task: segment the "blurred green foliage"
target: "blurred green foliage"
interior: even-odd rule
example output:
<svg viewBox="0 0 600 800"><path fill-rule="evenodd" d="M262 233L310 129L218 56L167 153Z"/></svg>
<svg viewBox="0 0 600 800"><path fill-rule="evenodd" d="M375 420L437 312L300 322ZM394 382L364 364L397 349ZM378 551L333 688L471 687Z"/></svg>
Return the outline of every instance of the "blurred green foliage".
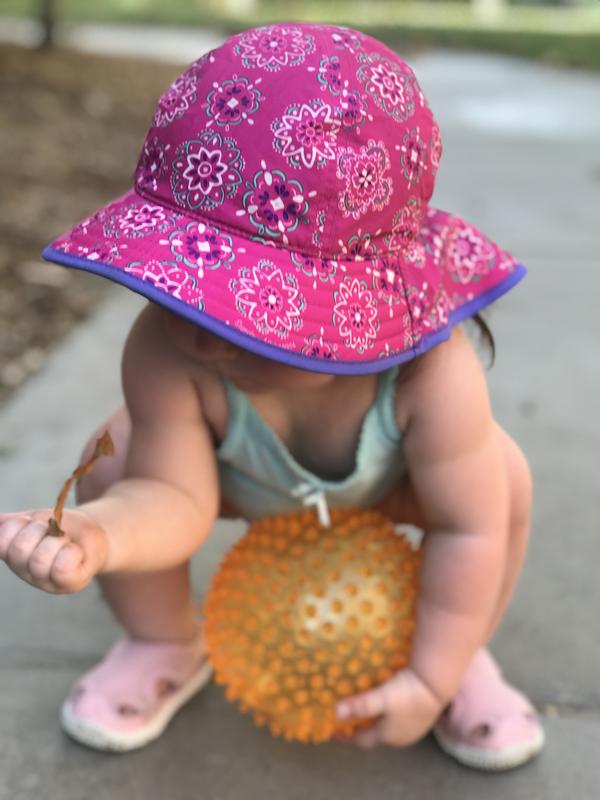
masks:
<svg viewBox="0 0 600 800"><path fill-rule="evenodd" d="M600 69L600 3L562 6L541 6L537 0L534 5L510 5L495 24L478 21L468 0L431 0L427 3L420 0L258 0L251 11L242 11L251 4L243 1L234 11L234 0L91 0L55 0L56 16L62 20L209 26L227 32L234 32L250 26L280 20L326 21L350 25L371 33L394 46L438 46L499 52L545 60L577 67ZM35 16L39 12L40 0L2 0L2 13L18 16Z"/></svg>

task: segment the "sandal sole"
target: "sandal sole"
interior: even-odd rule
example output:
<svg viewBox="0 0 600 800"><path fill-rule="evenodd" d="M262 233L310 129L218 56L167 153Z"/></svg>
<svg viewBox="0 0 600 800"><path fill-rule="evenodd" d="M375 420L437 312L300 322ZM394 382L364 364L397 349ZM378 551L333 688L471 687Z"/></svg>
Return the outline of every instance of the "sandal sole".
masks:
<svg viewBox="0 0 600 800"><path fill-rule="evenodd" d="M436 741L442 750L462 764L469 767L486 771L502 771L512 769L525 764L539 754L545 744L545 734L540 726L537 738L530 741L494 752L461 743L445 735L438 725L432 731Z"/></svg>
<svg viewBox="0 0 600 800"><path fill-rule="evenodd" d="M176 712L208 683L212 675L212 665L207 658L196 673L184 686L165 701L156 715L141 728L131 731L112 731L79 718L73 710L71 701L67 698L61 708L60 716L61 726L66 733L78 742L94 749L111 752L125 752L143 747L161 735Z"/></svg>

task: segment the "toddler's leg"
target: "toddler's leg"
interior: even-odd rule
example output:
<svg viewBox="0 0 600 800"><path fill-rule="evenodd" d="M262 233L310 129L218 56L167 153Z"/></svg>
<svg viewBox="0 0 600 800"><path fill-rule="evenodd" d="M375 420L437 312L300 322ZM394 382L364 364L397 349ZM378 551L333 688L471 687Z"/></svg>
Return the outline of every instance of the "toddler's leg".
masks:
<svg viewBox="0 0 600 800"><path fill-rule="evenodd" d="M488 639L492 638L508 607L524 563L530 534L532 498L532 478L527 460L518 446L499 425L498 432L503 445L506 468L509 477L510 501L509 533L505 564L504 577L495 611L488 634Z"/></svg>
<svg viewBox="0 0 600 800"><path fill-rule="evenodd" d="M64 730L83 744L103 750L122 751L141 747L160 735L176 711L209 681L211 670L203 646L190 588L189 563L185 563L161 572L101 575L97 577L102 594L128 635L114 645L104 659L77 682L61 709L61 720ZM108 427L115 445L115 456L99 460L93 471L81 480L77 488L77 500L83 502L96 498L122 476L130 432L130 422L126 409L122 406L91 438L84 449L81 460L85 461L93 450L97 437Z"/></svg>
<svg viewBox="0 0 600 800"><path fill-rule="evenodd" d="M98 575L97 579L104 597L117 619L133 639L151 640L190 641L197 633L197 626L191 593L188 561L170 569L159 572ZM86 444L81 457L83 463L93 452L97 437L108 427L115 446L115 456L100 459L92 471L78 482L76 495L78 502L86 502L101 496L108 487L120 479L123 475L131 425L126 408L122 406L94 434Z"/></svg>

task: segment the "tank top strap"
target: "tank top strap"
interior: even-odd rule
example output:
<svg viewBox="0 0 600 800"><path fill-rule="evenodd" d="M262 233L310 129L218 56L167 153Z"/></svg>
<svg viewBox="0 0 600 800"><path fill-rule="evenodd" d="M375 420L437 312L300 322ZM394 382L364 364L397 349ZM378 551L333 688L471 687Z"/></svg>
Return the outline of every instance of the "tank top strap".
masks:
<svg viewBox="0 0 600 800"><path fill-rule="evenodd" d="M225 456L236 452L238 448L246 427L249 408L249 401L245 394L239 390L231 383L223 378L223 385L225 389L228 408L228 420L227 431L224 439L218 449L218 456Z"/></svg>
<svg viewBox="0 0 600 800"><path fill-rule="evenodd" d="M399 368L395 367L379 373L375 402L368 414L370 418L367 422L368 427L372 430L374 424L379 427L386 439L397 445L402 439L402 434L397 425L395 409L396 383ZM236 451L240 446L242 439L248 432L247 426L256 414L246 394L227 380L223 380L227 398L229 417L227 434L219 449L219 455L225 455Z"/></svg>
<svg viewBox="0 0 600 800"><path fill-rule="evenodd" d="M399 369L398 367L394 367L379 374L378 388L375 405L377 412L377 417L384 434L393 442L398 443L402 438L402 433L397 424L395 404L396 394L396 381Z"/></svg>

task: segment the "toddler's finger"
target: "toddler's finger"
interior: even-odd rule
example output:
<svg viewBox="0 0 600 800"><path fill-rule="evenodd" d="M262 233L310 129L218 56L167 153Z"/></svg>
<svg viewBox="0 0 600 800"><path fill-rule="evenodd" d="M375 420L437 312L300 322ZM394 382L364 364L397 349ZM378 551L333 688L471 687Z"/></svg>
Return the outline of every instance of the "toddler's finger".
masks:
<svg viewBox="0 0 600 800"><path fill-rule="evenodd" d="M336 708L336 714L339 719L346 719L353 718L364 719L378 716L384 713L385 709L385 699L380 687L361 694L346 698L339 703Z"/></svg>
<svg viewBox="0 0 600 800"><path fill-rule="evenodd" d="M24 511L20 512L12 512L0 514L0 526L5 522L15 519L21 518L31 520L33 517L33 511Z"/></svg>
<svg viewBox="0 0 600 800"><path fill-rule="evenodd" d="M18 532L28 523L28 520L20 517L10 518L5 516L5 520L0 523L0 558L6 561L6 556L9 548Z"/></svg>
<svg viewBox="0 0 600 800"><path fill-rule="evenodd" d="M6 523L15 520L21 520L24 524L32 521L43 522L47 523L48 520L52 514L52 510L48 509L30 510L0 514L0 528Z"/></svg>
<svg viewBox="0 0 600 800"><path fill-rule="evenodd" d="M74 591L83 587L87 581L88 576L86 567L84 561L84 552L78 544L72 542L63 546L57 554L50 568L49 577L52 582L58 587L67 591Z"/></svg>
<svg viewBox="0 0 600 800"><path fill-rule="evenodd" d="M65 542L64 537L49 536L45 536L38 542L37 546L30 556L28 564L28 568L30 576L38 583L51 581L51 571L53 563L57 555L65 546Z"/></svg>
<svg viewBox="0 0 600 800"><path fill-rule="evenodd" d="M350 739L350 743L353 744L363 750L370 750L382 743L381 732L380 730L381 724L377 723L371 727L366 729L360 730Z"/></svg>
<svg viewBox="0 0 600 800"><path fill-rule="evenodd" d="M3 514L0 523L0 558L5 558L8 549L14 538L20 530L33 521L33 517L29 514L25 513Z"/></svg>
<svg viewBox="0 0 600 800"><path fill-rule="evenodd" d="M20 576L26 579L29 575L28 564L30 557L38 545L44 538L47 532L47 526L40 522L32 521L27 523L19 530L14 535L8 547L5 559L10 568Z"/></svg>

